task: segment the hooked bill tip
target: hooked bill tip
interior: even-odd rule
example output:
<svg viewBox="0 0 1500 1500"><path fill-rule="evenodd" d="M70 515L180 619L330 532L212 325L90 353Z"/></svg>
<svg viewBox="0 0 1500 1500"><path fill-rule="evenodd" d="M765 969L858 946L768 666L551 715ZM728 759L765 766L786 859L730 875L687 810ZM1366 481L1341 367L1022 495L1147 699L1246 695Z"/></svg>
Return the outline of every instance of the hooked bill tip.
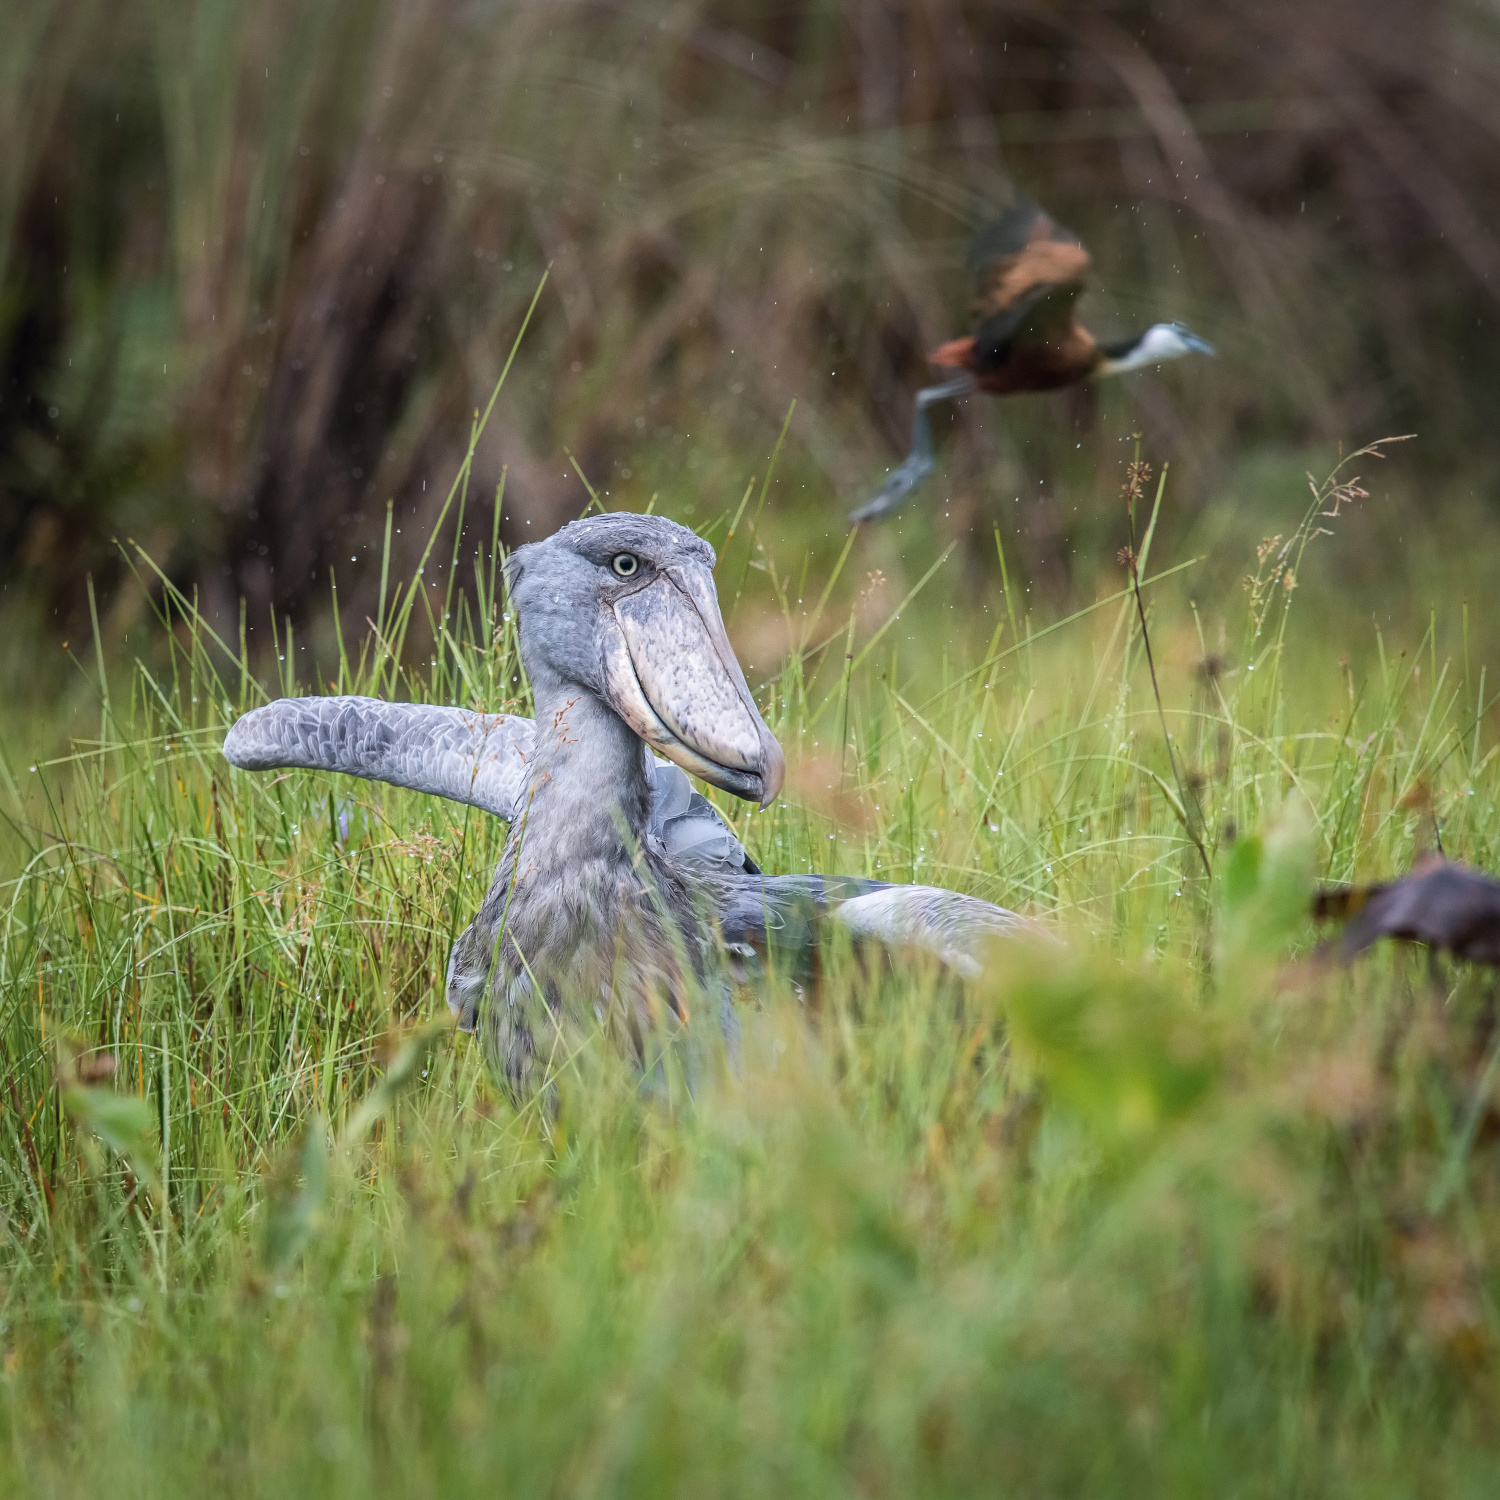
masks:
<svg viewBox="0 0 1500 1500"><path fill-rule="evenodd" d="M763 747L764 767L761 774L762 795L759 805L762 811L773 802L779 793L785 778L785 758L780 746L773 736L768 733L764 736Z"/></svg>

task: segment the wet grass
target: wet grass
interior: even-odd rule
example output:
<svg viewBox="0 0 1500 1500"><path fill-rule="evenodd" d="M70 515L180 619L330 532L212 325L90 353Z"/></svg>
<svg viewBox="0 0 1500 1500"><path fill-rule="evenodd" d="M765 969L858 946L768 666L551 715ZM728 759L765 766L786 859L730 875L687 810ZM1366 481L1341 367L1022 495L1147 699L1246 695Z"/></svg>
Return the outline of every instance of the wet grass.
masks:
<svg viewBox="0 0 1500 1500"><path fill-rule="evenodd" d="M1420 642L1344 640L1328 600L1303 606L1301 546L1337 548L1358 463L1319 491L1288 544L1249 561L1255 587L1194 609L1152 529L1154 485L1143 490L1138 563L1165 702L1152 700L1137 602L1121 587L1069 619L1046 621L998 591L962 632L944 631L942 566L910 602L835 572L811 583L756 523L756 495L721 524L719 587L736 638L755 637L761 701L792 762L788 796L765 814L725 808L768 870L836 869L951 885L1035 913L1066 941L1060 953L1000 952L983 983L958 991L906 957L875 969L833 950L813 991L772 982L741 999L738 1057L697 1017L644 1075L598 1033L561 1037L548 1066L551 1108L497 1091L470 1042L439 1027L446 949L483 894L504 829L465 809L331 776L240 774L217 753L224 726L265 691L137 554L162 613L160 653L127 673L97 667L98 729L58 760L3 764L6 870L0 944L0 1476L17 1493L174 1493L1377 1494L1487 1493L1494 1473L1500 1171L1493 989L1482 975L1385 952L1351 972L1313 961L1305 898L1313 880L1393 872L1438 832L1449 854L1492 864L1498 777L1483 661L1437 654L1442 621ZM375 632L351 635L329 684L298 682L296 642L281 641L282 692L327 687L525 710L525 694L489 548L438 589L386 579ZM780 606L781 635L735 609L745 581ZM1342 676L1298 667L1341 649L1357 658ZM438 642L416 666L401 642Z"/></svg>

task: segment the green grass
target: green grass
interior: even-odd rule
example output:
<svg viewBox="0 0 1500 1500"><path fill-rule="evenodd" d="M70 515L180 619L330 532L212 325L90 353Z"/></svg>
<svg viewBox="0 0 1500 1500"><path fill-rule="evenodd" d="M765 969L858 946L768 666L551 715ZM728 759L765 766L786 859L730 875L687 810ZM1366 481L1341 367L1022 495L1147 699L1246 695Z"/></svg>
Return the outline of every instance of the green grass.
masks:
<svg viewBox="0 0 1500 1500"><path fill-rule="evenodd" d="M1499 786L1482 661L1437 656L1441 620L1423 641L1378 640L1278 577L1268 589L1193 610L1159 538L1143 549L1152 639L1179 766L1169 765L1132 599L1114 594L1054 628L999 593L957 632L939 604L943 569L896 619L840 574L809 582L756 526L753 495L719 568L732 631L741 580L782 604L789 650L757 692L792 764L791 795L765 814L725 808L769 870L838 869L949 884L1034 912L1066 941L1059 953L999 952L985 982L960 992L905 957L882 969L833 950L815 992L775 983L741 999L737 1058L702 1019L657 1040L662 1064L642 1076L598 1033L561 1036L548 1067L550 1107L497 1091L470 1041L437 1031L448 942L477 906L502 843L499 824L447 804L313 774L244 776L217 753L224 725L263 696L241 659L161 583L162 647L151 663L99 676L99 730L57 761L4 765L7 877L0 934L0 1483L25 1494L565 1493L1387 1495L1491 1492L1497 1444L1494 1246L1500 1234L1493 991L1481 975L1384 952L1351 971L1308 962L1310 882L1402 870L1436 820L1450 854L1490 862ZM376 637L346 643L330 686L500 707L525 699L488 552L465 590L388 585ZM1195 677L1190 664L1223 636L1229 662ZM416 636L439 643L416 669L396 669ZM281 642L283 691L297 687L294 642ZM1346 673L1303 669L1343 650L1356 658ZM1326 526L1327 488L1293 540Z"/></svg>

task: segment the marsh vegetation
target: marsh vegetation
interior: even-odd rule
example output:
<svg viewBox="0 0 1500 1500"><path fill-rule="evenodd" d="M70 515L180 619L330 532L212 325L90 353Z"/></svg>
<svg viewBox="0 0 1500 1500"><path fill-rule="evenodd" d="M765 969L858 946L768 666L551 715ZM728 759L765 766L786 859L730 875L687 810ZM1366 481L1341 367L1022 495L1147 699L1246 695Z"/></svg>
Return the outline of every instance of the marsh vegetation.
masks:
<svg viewBox="0 0 1500 1500"><path fill-rule="evenodd" d="M1493 315L1498 45L1492 16L1469 4L1065 5L620 5L25 3L0 10L0 956L0 1486L17 1493L442 1494L1489 1494L1500 1361L1500 1032L1488 973L1391 946L1341 967L1307 915L1315 883L1387 878L1430 847L1494 871L1500 838ZM670 513L712 542L727 629L790 766L785 796L764 813L717 801L760 866L940 883L1027 912L1063 940L1056 954L1000 949L978 984L828 946L813 987L777 975L739 996L732 1054L704 1005L648 1036L645 1066L585 1024L558 1029L535 1094L513 1099L443 1019L446 954L490 883L504 825L463 807L325 775L237 773L218 752L226 725L271 695L337 690L526 712L529 698L495 565L504 550L596 504ZM1142 375L1091 400L1018 400L944 419L931 492L881 529L842 524L904 447L924 349L965 324L964 241L1015 183L1085 237L1100 273L1088 316L1106 335L1180 316L1221 347L1210 373Z"/></svg>
<svg viewBox="0 0 1500 1500"><path fill-rule="evenodd" d="M830 948L814 990L772 980L740 997L737 1053L702 1019L660 1031L644 1071L597 1029L558 1032L536 1097L512 1100L440 1018L446 949L487 885L501 825L451 804L304 772L260 778L229 770L216 749L226 723L265 693L181 595L165 588L157 664L98 677L98 727L60 759L7 767L4 1010L4 1471L30 1493L169 1493L211 1482L227 1493L792 1492L1387 1493L1478 1491L1493 1467L1495 1156L1493 986L1480 974L1384 951L1349 971L1315 957L1306 901L1313 881L1401 869L1438 829L1446 850L1484 861L1497 835L1488 669L1475 658L1381 639L1312 686L1291 666L1336 647L1307 578L1360 521L1353 477L1380 460L1367 453L1292 509L1287 534L1220 609L1191 604L1191 567L1165 556L1148 487L1138 558L1176 756L1169 760L1126 579L1086 609L1048 622L998 592L968 652L940 634L942 576L872 617L862 587L832 575L806 629L787 592L791 652L760 698L793 763L792 795L763 814L725 809L766 869L837 869L948 884L1029 910L1065 939L1064 953L999 952L983 982L960 989L908 956L884 967ZM329 687L525 709L512 634L486 550L434 610L435 656L404 669L389 649L434 595L388 578L380 631L351 639ZM785 589L796 564L753 526L753 496L719 562L727 617L751 563ZM281 692L302 688L288 641ZM1197 674L1175 671L1191 635Z"/></svg>

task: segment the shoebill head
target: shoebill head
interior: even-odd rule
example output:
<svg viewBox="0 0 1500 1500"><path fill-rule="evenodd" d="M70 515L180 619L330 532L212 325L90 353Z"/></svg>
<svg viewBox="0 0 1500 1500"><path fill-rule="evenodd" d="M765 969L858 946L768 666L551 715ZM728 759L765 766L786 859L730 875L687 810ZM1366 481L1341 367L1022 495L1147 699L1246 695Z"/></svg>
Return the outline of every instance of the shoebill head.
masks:
<svg viewBox="0 0 1500 1500"><path fill-rule="evenodd" d="M573 521L547 540L518 548L505 563L509 600L517 612L522 659L541 706L556 693L579 687L606 703L655 751L707 782L764 807L778 795L785 769L783 753L757 710L722 623L713 577L714 551L691 531L665 518L619 513Z"/></svg>
<svg viewBox="0 0 1500 1500"><path fill-rule="evenodd" d="M1096 378L1124 373L1150 365L1155 365L1196 352L1211 356L1217 354L1214 346L1193 333L1180 322L1156 323L1135 339L1100 347L1103 359L1094 372Z"/></svg>

